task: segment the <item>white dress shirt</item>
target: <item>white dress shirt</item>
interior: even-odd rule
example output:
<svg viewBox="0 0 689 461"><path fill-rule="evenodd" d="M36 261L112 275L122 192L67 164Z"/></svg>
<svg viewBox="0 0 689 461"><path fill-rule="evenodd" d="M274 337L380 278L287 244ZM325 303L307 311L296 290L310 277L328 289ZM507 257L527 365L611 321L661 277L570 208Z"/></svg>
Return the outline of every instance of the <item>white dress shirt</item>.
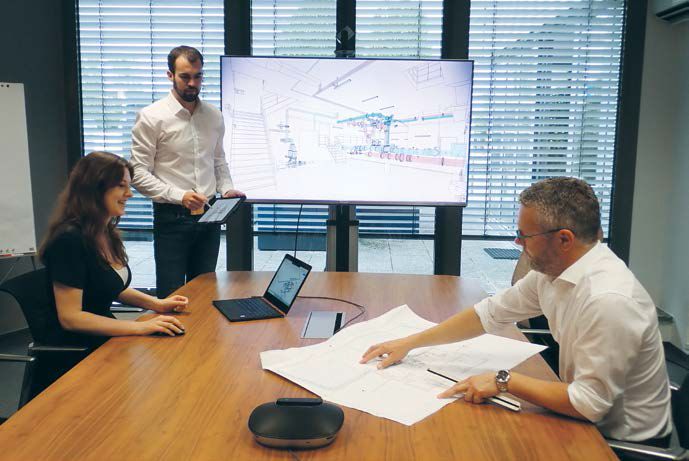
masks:
<svg viewBox="0 0 689 461"><path fill-rule="evenodd" d="M475 308L485 330L496 333L505 324L545 314L554 338L560 346L559 359L560 378L566 383L570 402L577 411L596 424L604 436L622 440L639 441L667 435L671 430L670 389L655 306L650 297L625 264L605 245L599 243L556 278L532 270L512 287L478 303Z"/></svg>
<svg viewBox="0 0 689 461"><path fill-rule="evenodd" d="M222 194L233 187L223 148L224 124L221 112L211 104L198 100L196 108L192 114L180 104L172 93L143 109L138 114L132 132L131 162L134 168L133 186L142 194L149 197L155 202L181 204L184 193L192 189L211 198L217 192Z"/></svg>

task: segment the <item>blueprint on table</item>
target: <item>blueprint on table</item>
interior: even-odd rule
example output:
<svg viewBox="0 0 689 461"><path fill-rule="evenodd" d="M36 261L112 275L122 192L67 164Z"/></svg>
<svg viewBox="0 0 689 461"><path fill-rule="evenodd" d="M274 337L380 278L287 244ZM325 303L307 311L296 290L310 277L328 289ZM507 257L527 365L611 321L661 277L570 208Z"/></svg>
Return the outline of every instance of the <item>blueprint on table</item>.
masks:
<svg viewBox="0 0 689 461"><path fill-rule="evenodd" d="M511 368L544 349L545 347L487 334L461 342L413 350L401 363L378 371L376 359L364 365L359 363L361 356L371 345L412 334L436 325L415 314L406 304L393 309L377 318L345 328L326 341L316 345L282 350L265 351L260 354L263 369L272 371L315 393L325 400L347 406L411 426L454 400L438 399L437 395L453 383L425 371L430 368L459 380L484 372Z"/></svg>

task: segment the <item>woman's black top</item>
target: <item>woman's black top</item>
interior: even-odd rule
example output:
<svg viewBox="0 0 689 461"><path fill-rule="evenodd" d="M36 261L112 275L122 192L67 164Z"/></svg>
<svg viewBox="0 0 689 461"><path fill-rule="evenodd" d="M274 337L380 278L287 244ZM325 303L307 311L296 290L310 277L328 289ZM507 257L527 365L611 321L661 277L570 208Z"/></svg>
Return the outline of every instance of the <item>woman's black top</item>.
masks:
<svg viewBox="0 0 689 461"><path fill-rule="evenodd" d="M44 262L48 271L49 284L56 282L66 286L83 290L82 303L83 311L107 317L114 318L110 310L112 302L117 299L120 293L129 286L131 279L131 272L128 267L128 275L126 284L114 269L99 257L97 251L86 243L80 230L74 226L66 229L55 238L45 250L44 255ZM65 331L58 322L55 326L58 335L50 341L62 344L74 344L97 347L109 338Z"/></svg>

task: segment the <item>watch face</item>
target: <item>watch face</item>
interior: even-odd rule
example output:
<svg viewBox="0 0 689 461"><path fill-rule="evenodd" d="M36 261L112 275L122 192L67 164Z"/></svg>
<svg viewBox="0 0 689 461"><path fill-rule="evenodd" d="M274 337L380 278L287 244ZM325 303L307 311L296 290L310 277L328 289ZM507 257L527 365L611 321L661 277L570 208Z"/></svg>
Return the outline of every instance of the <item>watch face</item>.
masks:
<svg viewBox="0 0 689 461"><path fill-rule="evenodd" d="M509 390L507 389L509 378L510 380L510 374L508 370L499 370L496 374L495 382L497 387L500 392L506 392Z"/></svg>

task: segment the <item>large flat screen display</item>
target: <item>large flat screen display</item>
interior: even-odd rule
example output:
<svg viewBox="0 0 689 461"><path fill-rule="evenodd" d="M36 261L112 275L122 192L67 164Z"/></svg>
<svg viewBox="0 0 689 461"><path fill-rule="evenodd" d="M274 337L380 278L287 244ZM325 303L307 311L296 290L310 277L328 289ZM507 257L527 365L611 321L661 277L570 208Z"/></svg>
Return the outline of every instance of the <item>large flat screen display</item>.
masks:
<svg viewBox="0 0 689 461"><path fill-rule="evenodd" d="M251 202L379 204L466 205L473 65L472 61L253 57L221 57L222 108L225 124L224 148L236 188L244 191Z"/></svg>

